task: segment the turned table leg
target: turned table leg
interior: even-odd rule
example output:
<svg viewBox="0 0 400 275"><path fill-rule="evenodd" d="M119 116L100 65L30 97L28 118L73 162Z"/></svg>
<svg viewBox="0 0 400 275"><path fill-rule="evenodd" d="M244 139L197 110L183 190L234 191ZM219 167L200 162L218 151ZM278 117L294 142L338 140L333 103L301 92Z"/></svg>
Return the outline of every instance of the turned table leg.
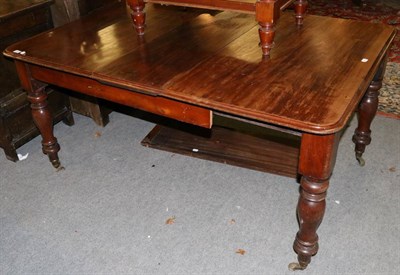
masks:
<svg viewBox="0 0 400 275"><path fill-rule="evenodd" d="M312 256L316 254L318 250L318 239L317 230L323 218L326 204L325 200L329 184L329 180L335 163L340 134L322 135L303 134L301 144L299 166L299 173L302 174L300 195L297 208L297 212L300 228L296 236L293 247L298 255L298 262L288 265L291 270L304 270L310 262Z"/></svg>
<svg viewBox="0 0 400 275"><path fill-rule="evenodd" d="M274 45L275 30L275 26L276 22L279 18L280 12L279 6L276 4L277 0L257 0L256 5L256 20L259 25L259 29L260 45L264 56L269 56L270 52Z"/></svg>
<svg viewBox="0 0 400 275"><path fill-rule="evenodd" d="M52 115L48 107L47 98L47 94L45 90L46 86L45 84L31 78L28 67L23 63L16 61L15 63L22 86L28 94L28 99L31 104L32 114L33 120L40 132L42 137L42 152L48 156L53 166L59 170L62 169L59 159L58 154L60 147L56 139L53 134L53 120Z"/></svg>
<svg viewBox="0 0 400 275"><path fill-rule="evenodd" d="M308 1L306 0L297 0L295 3L295 12L296 24L299 26L303 25L303 22L304 18L308 5Z"/></svg>
<svg viewBox="0 0 400 275"><path fill-rule="evenodd" d="M386 58L380 65L380 66L364 96L359 106L358 111L358 126L355 131L352 139L355 144L355 152L356 158L361 166L365 166L365 162L362 156L365 150L366 146L371 143L371 132L370 127L378 108L378 103L379 90L382 86L382 82L386 66Z"/></svg>
<svg viewBox="0 0 400 275"><path fill-rule="evenodd" d="M145 11L144 13L145 4L143 0L126 0L126 5L130 8L131 12L131 17L133 21L133 23L138 35L142 35L144 34L145 26Z"/></svg>
<svg viewBox="0 0 400 275"><path fill-rule="evenodd" d="M259 25L259 29L260 45L264 56L269 56L272 48L274 47L275 29L276 24L280 16L280 7L281 6L277 5L278 0L257 0L256 5L256 19ZM296 23L299 27L303 24L304 16L306 12L308 4L308 0L297 0L295 3L295 11Z"/></svg>

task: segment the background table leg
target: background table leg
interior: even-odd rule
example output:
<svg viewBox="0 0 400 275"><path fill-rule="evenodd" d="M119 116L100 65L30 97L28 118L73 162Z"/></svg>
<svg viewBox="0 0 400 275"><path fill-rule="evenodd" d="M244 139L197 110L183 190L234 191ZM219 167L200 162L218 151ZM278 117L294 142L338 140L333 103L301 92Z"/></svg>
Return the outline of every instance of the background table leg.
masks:
<svg viewBox="0 0 400 275"><path fill-rule="evenodd" d="M279 18L280 12L278 5L276 5L277 0L258 0L256 3L256 19L259 24L259 31L260 43L262 51L264 56L269 56L270 52L274 45L275 29L276 22Z"/></svg>
<svg viewBox="0 0 400 275"><path fill-rule="evenodd" d="M308 1L306 0L297 0L295 3L295 12L296 24L299 26L303 24L304 17L308 6Z"/></svg>
<svg viewBox="0 0 400 275"><path fill-rule="evenodd" d="M355 152L356 158L361 166L365 166L365 162L362 156L365 150L366 146L371 143L371 132L370 127L373 120L377 111L379 101L378 103L379 90L382 86L382 82L386 66L386 58L384 59L374 77L361 102L358 109L358 126L355 131L352 139L355 144Z"/></svg>
<svg viewBox="0 0 400 275"><path fill-rule="evenodd" d="M329 179L333 170L336 158L336 154L340 136L338 132L336 134L321 136L309 134L303 134L301 144L300 153L299 172L302 176L301 183L300 197L298 202L297 211L300 228L296 236L293 247L298 255L298 263L290 263L289 268L293 270L304 270L310 262L312 256L316 254L318 250L318 239L317 230L323 218L326 204L325 200L329 183Z"/></svg>
<svg viewBox="0 0 400 275"><path fill-rule="evenodd" d="M143 0L126 0L126 2L128 6L131 10L131 17L133 21L133 23L138 35L142 35L144 34L145 26L145 11L144 13L145 4Z"/></svg>

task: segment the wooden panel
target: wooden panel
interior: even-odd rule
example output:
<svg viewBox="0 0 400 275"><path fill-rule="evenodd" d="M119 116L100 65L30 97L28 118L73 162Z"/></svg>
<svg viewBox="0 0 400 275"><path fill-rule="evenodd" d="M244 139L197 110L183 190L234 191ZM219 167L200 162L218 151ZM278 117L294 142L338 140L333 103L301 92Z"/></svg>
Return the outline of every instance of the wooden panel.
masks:
<svg viewBox="0 0 400 275"><path fill-rule="evenodd" d="M47 69L36 66L30 66L31 75L35 79L61 87L66 88L92 96L149 112L160 115L180 121L207 128L211 128L212 124L212 112L207 109L171 100L153 95L144 94L103 84L91 79Z"/></svg>
<svg viewBox="0 0 400 275"><path fill-rule="evenodd" d="M300 137L292 136L271 130L248 125L243 128L244 124L237 128L226 128L228 125L214 125L212 129L208 132L200 131L197 129L186 127L180 129L176 129L158 125L150 132L142 142L142 145L185 155L247 168L276 174L290 177L297 178L297 167L299 152ZM228 124L232 127L232 123Z"/></svg>
<svg viewBox="0 0 400 275"><path fill-rule="evenodd" d="M48 10L44 9L39 9L27 14L22 15L12 20L8 20L0 23L0 38L6 37L39 25L46 25L48 20Z"/></svg>
<svg viewBox="0 0 400 275"><path fill-rule="evenodd" d="M0 0L0 23L4 20L8 20L9 18L19 16L26 12L31 12L31 11L42 7L51 5L55 1L53 0Z"/></svg>

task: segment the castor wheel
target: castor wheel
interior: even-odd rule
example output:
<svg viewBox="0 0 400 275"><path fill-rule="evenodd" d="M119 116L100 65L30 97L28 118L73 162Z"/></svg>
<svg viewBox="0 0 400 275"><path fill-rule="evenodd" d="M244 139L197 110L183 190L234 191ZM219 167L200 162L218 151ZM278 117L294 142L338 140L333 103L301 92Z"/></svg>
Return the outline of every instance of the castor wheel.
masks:
<svg viewBox="0 0 400 275"><path fill-rule="evenodd" d="M302 264L298 262L292 262L294 263L290 263L288 267L289 269L289 270L293 271L300 270L305 270L307 266L307 265Z"/></svg>
<svg viewBox="0 0 400 275"><path fill-rule="evenodd" d="M365 161L362 157L362 154L360 154L356 152L356 158L360 166L363 167L365 165Z"/></svg>

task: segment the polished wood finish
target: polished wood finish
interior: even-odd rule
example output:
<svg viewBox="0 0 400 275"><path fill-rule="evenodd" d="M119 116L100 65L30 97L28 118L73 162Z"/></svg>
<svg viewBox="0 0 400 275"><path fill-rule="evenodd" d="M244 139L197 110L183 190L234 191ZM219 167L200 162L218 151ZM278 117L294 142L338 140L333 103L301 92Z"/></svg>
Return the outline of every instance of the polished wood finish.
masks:
<svg viewBox="0 0 400 275"><path fill-rule="evenodd" d="M23 90L20 85L15 67L12 61L0 56L0 147L3 148L7 158L12 161L18 161L18 156L16 150L21 146L39 134L39 132L34 123L32 117L26 94ZM13 43L52 28L52 20L50 12L50 5L54 2L51 0L26 0L10 1L0 0L0 52ZM52 89L48 89L49 99L51 103L51 110L54 116L54 123L62 120L72 126L73 120L68 96L57 92Z"/></svg>
<svg viewBox="0 0 400 275"><path fill-rule="evenodd" d="M287 14L282 15L275 39L277 46L268 60L260 56L256 44L258 27L252 16L226 12L215 14L185 15L180 11L159 7L148 13L149 23L143 36L137 37L127 17L121 16L126 12L122 7L95 14L66 26L14 45L5 51L6 55L16 60L23 85L29 92L34 114L42 131L44 151L55 166L59 165L57 153L58 145L52 133L51 122L45 101L43 83L50 83L91 95L204 127L212 127L212 112L254 125L279 128L286 132L298 133L301 138L298 172L302 177L298 211L300 226L294 245L299 262L291 265L292 269L304 269L318 250L317 229L324 215L326 194L333 169L340 135L359 104L374 77L383 67L386 53L395 35L395 29L384 25L315 16L309 16L300 30L292 22L292 16ZM16 49L27 51L25 55L14 53Z"/></svg>
<svg viewBox="0 0 400 275"><path fill-rule="evenodd" d="M103 8L107 9L107 6L117 2L118 0L77 0L73 1L67 0L55 0L55 3L52 7L52 13L55 26L58 27L87 15L90 13L95 12L96 9ZM105 127L109 121L109 115L112 110L106 107L104 103L96 98L85 95L74 93L69 91L71 110L76 113L90 117L98 126ZM82 49L84 50L84 45L82 45Z"/></svg>
<svg viewBox="0 0 400 275"><path fill-rule="evenodd" d="M295 1L296 24L300 26L302 25L304 16L306 12L307 4L307 0L221 0L126 0L127 5L131 10L131 16L133 23L138 35L143 35L145 30L145 3L152 3L191 7L226 11L226 10L238 12L255 14L255 18L259 24L259 30L260 44L263 55L268 57L274 45L275 29L278 20L282 11Z"/></svg>

